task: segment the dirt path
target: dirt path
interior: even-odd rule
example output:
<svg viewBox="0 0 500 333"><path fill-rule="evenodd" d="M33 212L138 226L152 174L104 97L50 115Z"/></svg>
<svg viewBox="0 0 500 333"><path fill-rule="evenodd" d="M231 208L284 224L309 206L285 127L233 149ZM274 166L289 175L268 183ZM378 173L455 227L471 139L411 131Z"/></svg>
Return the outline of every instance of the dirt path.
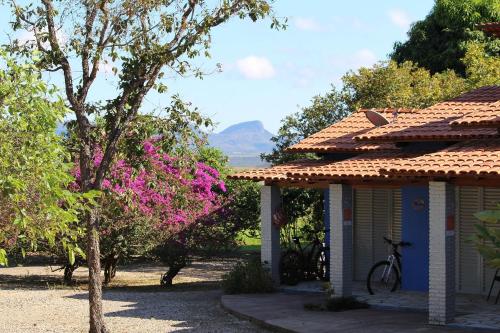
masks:
<svg viewBox="0 0 500 333"><path fill-rule="evenodd" d="M148 265L139 265L128 267L118 272L114 284L104 292L104 308L107 325L111 332L264 332L252 324L229 315L218 305L221 293L216 284L222 273L231 267L231 262L195 262L192 267L184 271L174 282L174 287L167 291L157 287L163 267ZM32 267L0 268L0 308L2 313L0 323L0 332L18 333L37 332L88 332L87 295L83 286L70 289L61 287L58 283L61 273L52 273L48 267L38 266ZM75 277L83 280L87 271L80 269Z"/></svg>

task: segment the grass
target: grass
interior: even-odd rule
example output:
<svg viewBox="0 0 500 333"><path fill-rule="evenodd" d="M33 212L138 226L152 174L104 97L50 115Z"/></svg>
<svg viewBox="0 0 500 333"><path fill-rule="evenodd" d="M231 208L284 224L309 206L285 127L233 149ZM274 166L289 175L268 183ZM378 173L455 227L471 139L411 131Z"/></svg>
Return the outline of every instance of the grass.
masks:
<svg viewBox="0 0 500 333"><path fill-rule="evenodd" d="M256 237L250 237L244 233L243 233L238 236L242 244L239 249L240 251L247 252L260 252L261 244L260 234Z"/></svg>

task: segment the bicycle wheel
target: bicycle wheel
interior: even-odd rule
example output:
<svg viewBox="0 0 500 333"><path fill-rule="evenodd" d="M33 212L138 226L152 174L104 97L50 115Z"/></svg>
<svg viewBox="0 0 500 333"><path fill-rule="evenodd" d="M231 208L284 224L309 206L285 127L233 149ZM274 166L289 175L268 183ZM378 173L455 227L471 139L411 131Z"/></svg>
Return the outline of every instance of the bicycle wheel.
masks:
<svg viewBox="0 0 500 333"><path fill-rule="evenodd" d="M303 273L300 254L294 250L288 250L282 254L280 262L280 275L281 283L289 285L295 285L303 279Z"/></svg>
<svg viewBox="0 0 500 333"><path fill-rule="evenodd" d="M395 265L391 266L389 261L380 261L373 266L369 272L367 280L367 289L371 295L376 294L390 292L394 292L397 288L399 280L399 272Z"/></svg>

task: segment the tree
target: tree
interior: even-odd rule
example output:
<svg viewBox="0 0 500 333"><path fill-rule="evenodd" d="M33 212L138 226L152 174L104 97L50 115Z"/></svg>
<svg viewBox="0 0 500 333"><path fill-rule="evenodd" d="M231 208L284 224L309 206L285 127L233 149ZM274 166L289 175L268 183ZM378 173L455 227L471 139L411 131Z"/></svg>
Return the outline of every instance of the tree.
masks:
<svg viewBox="0 0 500 333"><path fill-rule="evenodd" d="M200 162L192 163L192 159L181 156L171 156L161 149L162 136L158 136L143 142L142 152L132 160L117 159L111 166L109 176L104 179L102 188L103 194L99 216L102 222L99 230L106 252L102 257L105 264L105 282L108 283L114 275L118 259L140 245L143 253L156 246L155 239L160 243L159 247L163 248L175 240L175 248L186 248L187 233L203 225L201 221L211 221L211 217L220 207L219 191L225 191L224 183L219 178L219 173L214 169ZM170 281L183 266L169 262ZM103 153L97 147L93 162L96 166L102 163ZM75 172L77 181L72 187L78 190L81 185L81 172L77 168ZM177 261L184 257L182 253L169 251L168 255ZM169 250L174 249L168 245Z"/></svg>
<svg viewBox="0 0 500 333"><path fill-rule="evenodd" d="M476 88L488 85L500 85L500 56L490 56L486 53L484 44L474 42L470 42L467 46L466 54L462 60L466 67L466 76L468 84L471 88Z"/></svg>
<svg viewBox="0 0 500 333"><path fill-rule="evenodd" d="M396 42L391 58L401 64L406 61L411 61L429 70L433 73L441 72L447 70L453 70L461 75L465 75L465 67L461 60L465 56L467 42L476 41L485 43L487 52L492 55L500 53L500 41L493 37L489 37L477 28L477 23L500 22L500 3L495 0L436 0L435 4L431 11L424 19L413 24L408 32L408 40L404 42Z"/></svg>
<svg viewBox="0 0 500 333"><path fill-rule="evenodd" d="M425 68L417 67L413 62L406 62L399 64L393 61L379 63L370 68L363 67L355 71L351 71L345 74L342 79L344 84L343 95L343 102L347 104L352 111L361 108L384 108L388 107L395 108L401 107L408 108L424 108L447 99L455 97L468 89L466 81L450 70L434 74Z"/></svg>
<svg viewBox="0 0 500 333"><path fill-rule="evenodd" d="M116 2L105 0L80 2L44 0L22 6L11 0L11 5L14 16L13 30L26 30L34 35L34 43L22 43L18 40L14 40L11 50L22 54L32 47L38 49L42 57L37 66L51 72L62 72L67 101L76 118L79 143L79 160L81 175L81 192L101 189L117 149L122 134L135 119L146 95L153 89L163 92L167 89L163 78L166 73L176 73L184 75L190 72L201 78L204 73L194 65L193 59L199 56L209 56L212 29L226 22L232 17L249 18L254 21L272 15L270 1L262 0L228 0L215 3L200 0L138 1L122 1ZM116 73L118 93L105 104L106 137L101 164L97 166L92 163L94 145L92 141L91 118L93 111L89 101L89 94L96 81L99 70L106 63L116 63L112 71ZM102 283L100 277L99 221L96 211L90 211L85 216L87 231L87 251L89 274L90 333L106 332L102 311ZM273 17L271 27L281 27L281 23Z"/></svg>
<svg viewBox="0 0 500 333"><path fill-rule="evenodd" d="M83 206L79 196L72 193L66 188L73 179L68 172L73 165L69 162L69 154L61 143L61 139L56 133L57 125L68 111L63 101L57 94L57 89L40 81L40 71L31 63L20 63L8 56L5 50L0 49L0 61L5 65L0 68L0 243L0 265L7 265L6 251L16 246L23 251L36 249L39 241L45 242L53 247L58 241L73 262L76 252L83 253L75 244L75 240L82 231L78 223L78 212Z"/></svg>

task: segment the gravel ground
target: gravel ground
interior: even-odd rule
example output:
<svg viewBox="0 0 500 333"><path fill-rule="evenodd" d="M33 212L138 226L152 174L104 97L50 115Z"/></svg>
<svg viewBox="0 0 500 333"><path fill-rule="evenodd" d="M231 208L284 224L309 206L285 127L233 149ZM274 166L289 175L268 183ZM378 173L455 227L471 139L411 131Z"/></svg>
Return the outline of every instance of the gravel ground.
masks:
<svg viewBox="0 0 500 333"><path fill-rule="evenodd" d="M230 262L195 262L191 268L185 270L175 281L172 290L163 290L157 286L163 268L158 266L144 265L134 266L118 271L114 284L104 292L104 308L107 327L112 332L253 332L266 332L252 324L227 314L219 305L221 291L217 289L213 281L219 280L222 273L230 267ZM69 332L88 332L87 296L84 285L70 289L61 287L55 280L60 278L61 273L52 273L49 267L39 266L35 267L0 268L0 331L9 333L46 332L62 333ZM83 269L78 269L76 277L83 280L87 271Z"/></svg>

